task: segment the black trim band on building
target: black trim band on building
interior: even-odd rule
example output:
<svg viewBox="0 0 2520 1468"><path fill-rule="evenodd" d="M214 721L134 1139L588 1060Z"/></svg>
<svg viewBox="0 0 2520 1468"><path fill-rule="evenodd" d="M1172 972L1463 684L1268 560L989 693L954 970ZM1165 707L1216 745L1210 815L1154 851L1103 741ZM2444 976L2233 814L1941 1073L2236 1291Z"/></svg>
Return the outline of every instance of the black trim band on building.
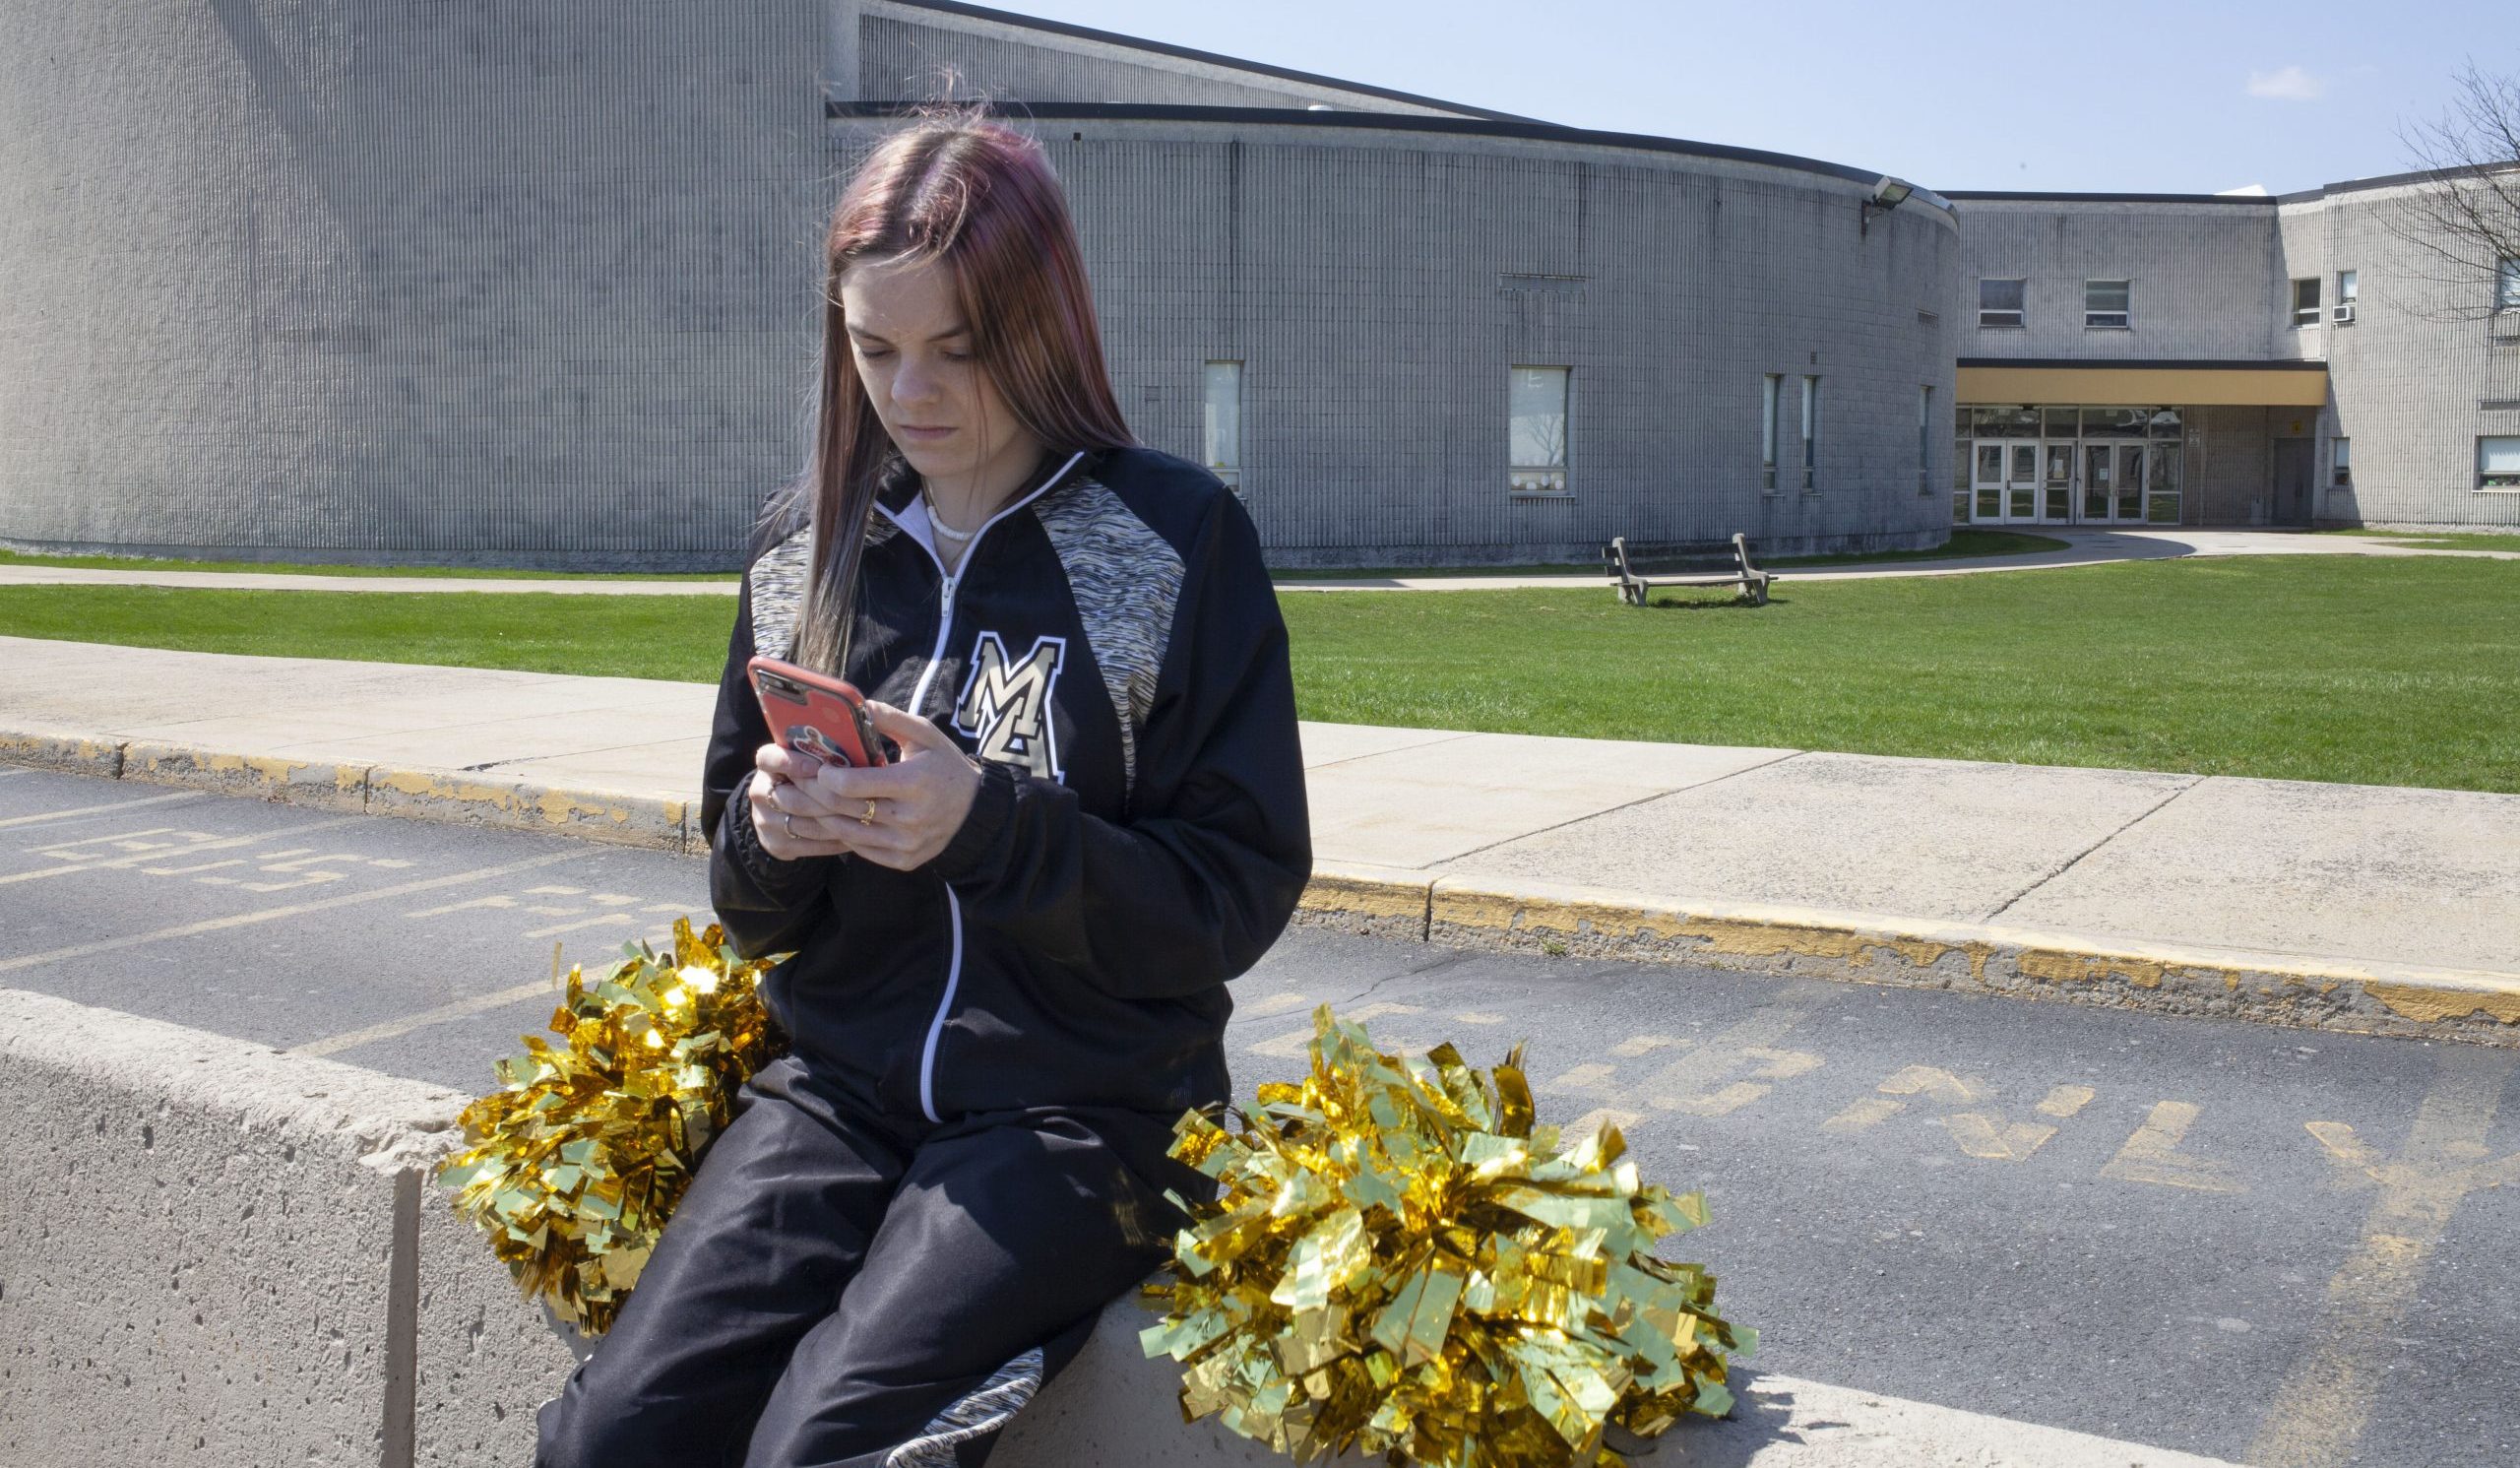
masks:
<svg viewBox="0 0 2520 1468"><path fill-rule="evenodd" d="M1956 364L1963 368L2184 370L2282 371L2326 371L2329 364L2322 360L2287 359L2261 360L2232 359L2121 359L1959 357Z"/></svg>
<svg viewBox="0 0 2520 1468"><path fill-rule="evenodd" d="M1685 157L1753 163L1815 174L1871 187L1887 175L1806 158L1759 150L1628 133L1591 130L1544 123L1345 110L1169 104L1042 102L1007 105L988 100L987 109L1001 115L1059 121L1179 121L1258 126L1342 128L1515 139L1644 151ZM859 101L826 96L825 116L832 120L885 118L908 115L926 103L907 100ZM1948 196L1915 185L1911 197L1949 214Z"/></svg>

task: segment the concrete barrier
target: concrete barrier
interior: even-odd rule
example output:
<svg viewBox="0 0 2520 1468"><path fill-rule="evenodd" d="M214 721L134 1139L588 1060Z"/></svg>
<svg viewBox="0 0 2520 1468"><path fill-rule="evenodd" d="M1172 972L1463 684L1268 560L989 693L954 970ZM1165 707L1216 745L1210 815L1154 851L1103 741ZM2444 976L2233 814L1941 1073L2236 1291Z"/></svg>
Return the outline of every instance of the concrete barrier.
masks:
<svg viewBox="0 0 2520 1468"><path fill-rule="evenodd" d="M453 1213L429 1172L461 1140L453 1122L465 1099L441 1088L32 992L0 989L0 1417L5 1462L55 1468L118 1468L169 1460L200 1468L528 1468L537 1406L560 1387L576 1358L543 1309L523 1300L475 1231ZM1731 1421L1687 1421L1646 1451L1671 1468L2213 1468L2206 1459L1814 1383L1735 1373L1740 1404ZM1136 1336L1155 1317L1131 1297L1112 1304L1080 1358L1013 1421L991 1462L998 1468L1254 1468L1288 1461L1210 1423L1180 1422L1175 1364L1143 1358Z"/></svg>
<svg viewBox="0 0 2520 1468"><path fill-rule="evenodd" d="M532 1410L565 1375L571 1359L472 1230L427 1182L428 1169L458 1140L451 1123L465 1098L439 1088L25 991L0 992L0 1439L7 1461L50 1468L120 1468L156 1461L241 1468L280 1464L512 1468L531 1461Z"/></svg>

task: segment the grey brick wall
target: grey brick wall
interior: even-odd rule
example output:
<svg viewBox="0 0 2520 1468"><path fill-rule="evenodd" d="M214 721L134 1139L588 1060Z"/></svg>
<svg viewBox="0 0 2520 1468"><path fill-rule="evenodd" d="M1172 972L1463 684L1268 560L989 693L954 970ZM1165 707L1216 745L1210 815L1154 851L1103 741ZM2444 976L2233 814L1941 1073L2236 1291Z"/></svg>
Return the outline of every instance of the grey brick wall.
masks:
<svg viewBox="0 0 2520 1468"><path fill-rule="evenodd" d="M537 7L235 4L174 11L118 0L68 7L0 0L13 43L0 59L0 538L22 544L358 560L660 567L725 563L759 496L795 468L813 338L818 235L865 123L824 121L822 96L947 56L1010 100L1331 101L1345 110L1411 111L1408 103L1060 36L1010 47L1011 27L879 0L750 0L705 8L565 0ZM1195 455L1200 363L1214 355L1246 361L1246 486L1274 553L1292 562L1590 558L1606 534L1674 542L1751 531L1777 547L1928 543L1942 533L1942 497L1915 494L1917 388L1949 403L1951 350L1932 308L1952 295L1959 252L1948 217L1919 202L1856 234L1858 186L1820 171L1586 145L1313 127L1132 124L1043 130L1078 206L1127 410L1148 441ZM1518 361L1573 368L1572 496L1516 502L1504 490L1505 368ZM1758 374L1769 371L1826 379L1821 493L1757 492ZM1934 433L1930 484L1948 476L1944 435Z"/></svg>
<svg viewBox="0 0 2520 1468"><path fill-rule="evenodd" d="M1957 354L1965 357L2074 358L2098 361L2153 359L2264 359L2272 352L2284 319L2280 252L2274 201L2237 199L2211 203L2143 203L1973 199L1954 201L1961 220L1964 263L1950 309ZM2019 328L1978 326L1980 278L2026 279L2025 325ZM2094 279L2131 281L2129 329L2085 328L2085 282Z"/></svg>
<svg viewBox="0 0 2520 1468"><path fill-rule="evenodd" d="M2492 284L2488 274L2459 279L2399 232L2410 219L2407 187L2384 187L2286 201L2280 213L2286 276L2321 276L2331 303L2337 270L2357 270L2361 294L2355 323L2321 328L2331 383L2331 404L2315 418L2320 519L2397 527L2520 527L2520 492L2479 492L2475 486L2476 440L2481 435L2520 435L2520 316L2485 317ZM2330 487L2333 441L2340 434L2352 437L2354 483L2350 490Z"/></svg>
<svg viewBox="0 0 2520 1468"><path fill-rule="evenodd" d="M1948 219L1929 209L1899 212L1857 234L1858 186L1778 169L1548 145L1292 128L1256 136L1197 125L1101 123L1054 133L1048 143L1080 217L1116 386L1142 439L1197 458L1200 369L1209 358L1244 361L1245 491L1271 553L1286 564L1592 559L1611 534L1639 543L1716 540L1743 530L1775 548L1934 543L1946 523L1951 360L1940 321L1920 318L1947 295L1958 249ZM1507 370L1514 363L1570 367L1569 497L1517 499L1505 489ZM1824 380L1819 493L1760 492L1760 381L1769 371L1795 378L1814 372ZM1935 389L1928 495L1917 493L1918 390Z"/></svg>
<svg viewBox="0 0 2520 1468"><path fill-rule="evenodd" d="M0 537L31 543L317 558L655 565L723 561L768 483L787 469L811 286L824 127L815 74L826 20L812 0L745 0L707 7L566 0L530 7L238 4L176 7L108 0L66 6L7 0L0 61Z"/></svg>

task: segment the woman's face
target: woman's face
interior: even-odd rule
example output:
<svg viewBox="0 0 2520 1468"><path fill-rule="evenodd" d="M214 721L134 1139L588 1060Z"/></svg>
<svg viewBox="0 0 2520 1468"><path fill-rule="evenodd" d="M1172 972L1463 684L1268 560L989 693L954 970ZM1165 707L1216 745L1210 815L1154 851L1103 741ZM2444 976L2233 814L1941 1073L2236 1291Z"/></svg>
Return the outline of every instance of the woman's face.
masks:
<svg viewBox="0 0 2520 1468"><path fill-rule="evenodd" d="M956 490L981 501L975 508L985 509L995 497L1015 490L1046 447L1019 424L975 355L970 323L963 320L949 271L941 262L853 264L842 276L840 294L857 371L875 413L904 457L937 491Z"/></svg>

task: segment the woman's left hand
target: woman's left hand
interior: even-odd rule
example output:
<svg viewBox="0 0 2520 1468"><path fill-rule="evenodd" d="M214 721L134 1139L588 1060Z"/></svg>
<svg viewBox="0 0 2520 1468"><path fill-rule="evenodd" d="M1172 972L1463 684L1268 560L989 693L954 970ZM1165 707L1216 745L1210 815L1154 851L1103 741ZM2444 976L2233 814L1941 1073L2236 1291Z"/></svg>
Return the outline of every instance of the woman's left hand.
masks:
<svg viewBox="0 0 2520 1468"><path fill-rule="evenodd" d="M931 722L871 698L863 705L873 731L901 745L901 758L891 765L861 769L827 764L812 777L818 795L844 813L827 819L829 839L840 841L866 859L893 869L910 870L925 864L945 849L966 819L981 782L981 767Z"/></svg>

